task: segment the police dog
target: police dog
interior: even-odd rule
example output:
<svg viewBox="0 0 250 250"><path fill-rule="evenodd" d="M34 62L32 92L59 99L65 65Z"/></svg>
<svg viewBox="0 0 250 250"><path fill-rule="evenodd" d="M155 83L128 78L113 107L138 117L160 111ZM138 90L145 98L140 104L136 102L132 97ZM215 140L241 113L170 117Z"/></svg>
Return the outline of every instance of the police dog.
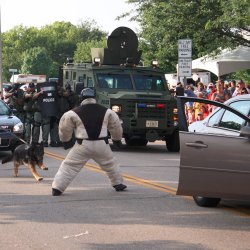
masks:
<svg viewBox="0 0 250 250"><path fill-rule="evenodd" d="M42 177L37 173L36 168L36 164L40 169L44 170L48 170L48 168L43 164L44 148L43 143L33 143L33 142L30 144L22 144L16 147L13 153L12 158L14 162L14 177L18 177L18 169L20 165L23 165L28 166L32 174L37 181L39 181L43 180L43 177ZM3 160L2 163L9 161L10 160Z"/></svg>

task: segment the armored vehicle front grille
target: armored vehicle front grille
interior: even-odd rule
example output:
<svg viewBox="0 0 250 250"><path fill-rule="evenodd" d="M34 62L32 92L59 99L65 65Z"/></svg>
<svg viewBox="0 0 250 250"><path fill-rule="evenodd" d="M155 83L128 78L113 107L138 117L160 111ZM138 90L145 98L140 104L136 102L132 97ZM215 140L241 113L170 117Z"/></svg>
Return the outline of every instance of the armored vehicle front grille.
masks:
<svg viewBox="0 0 250 250"><path fill-rule="evenodd" d="M170 102L165 101L161 101L143 100L138 101L134 100L128 100L125 108L126 110L126 116L137 116L137 118L143 118L152 119L156 118L160 119L165 117L173 113L173 107ZM163 103L164 107L162 108L158 108L157 105L162 105ZM145 107L139 107L137 106L142 106L145 105Z"/></svg>

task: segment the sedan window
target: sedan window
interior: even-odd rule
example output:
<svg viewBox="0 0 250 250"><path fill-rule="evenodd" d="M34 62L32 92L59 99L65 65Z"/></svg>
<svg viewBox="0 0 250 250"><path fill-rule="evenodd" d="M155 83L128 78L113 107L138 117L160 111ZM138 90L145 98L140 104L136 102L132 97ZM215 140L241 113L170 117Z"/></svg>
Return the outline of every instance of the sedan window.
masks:
<svg viewBox="0 0 250 250"><path fill-rule="evenodd" d="M241 128L244 122L244 120L238 116L229 111L226 111L223 116L219 124L220 127L231 129L235 130L240 131Z"/></svg>
<svg viewBox="0 0 250 250"><path fill-rule="evenodd" d="M224 111L224 109L220 109L220 110L211 116L207 124L207 125L211 127L216 126L218 126L220 118L222 115Z"/></svg>
<svg viewBox="0 0 250 250"><path fill-rule="evenodd" d="M221 127L222 127L235 130L240 131L241 127L245 124L245 120L236 115L229 111L226 111L223 116L219 125ZM248 115L249 115L250 103L250 101L246 101L242 100L243 101L237 101L230 104L230 106L242 112L243 114Z"/></svg>
<svg viewBox="0 0 250 250"><path fill-rule="evenodd" d="M240 113L242 113L249 116L250 108L250 101L248 100L244 100L240 101L237 101L230 104L230 106L240 111L242 112Z"/></svg>

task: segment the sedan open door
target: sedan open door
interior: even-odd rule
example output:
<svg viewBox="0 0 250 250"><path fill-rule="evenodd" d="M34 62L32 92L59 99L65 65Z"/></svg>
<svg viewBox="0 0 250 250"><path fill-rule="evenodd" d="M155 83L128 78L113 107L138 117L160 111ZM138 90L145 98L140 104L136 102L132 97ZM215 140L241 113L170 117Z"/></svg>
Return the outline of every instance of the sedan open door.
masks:
<svg viewBox="0 0 250 250"><path fill-rule="evenodd" d="M177 193L179 195L184 195L193 196L197 204L201 206L216 206L219 202L221 198L234 199L245 199L250 200L250 126L250 118L238 111L224 104L198 98L182 97L177 97L180 137L180 164L179 183ZM194 101L214 105L233 113L233 117L237 116L244 121L240 131L240 136L235 136L223 134L217 134L196 132L194 131L189 133L185 111L185 103ZM233 125L235 121L230 121Z"/></svg>

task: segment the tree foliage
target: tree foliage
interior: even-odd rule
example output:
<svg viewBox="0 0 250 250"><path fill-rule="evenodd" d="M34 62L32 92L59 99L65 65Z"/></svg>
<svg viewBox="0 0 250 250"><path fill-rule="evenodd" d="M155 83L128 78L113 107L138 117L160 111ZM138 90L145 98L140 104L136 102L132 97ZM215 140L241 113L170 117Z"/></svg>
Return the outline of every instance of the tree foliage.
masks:
<svg viewBox="0 0 250 250"><path fill-rule="evenodd" d="M140 25L139 40L139 45L142 52L142 59L145 65L149 65L152 59L158 59L161 68L168 72L175 72L178 59L178 40L187 38L192 39L193 47L193 59L208 54L217 54L221 49L228 48L234 48L239 45L250 46L250 0L197 0L127 0L128 3L132 3L136 8L130 13L124 13L120 18L130 15L130 18L137 21ZM39 58L39 63L43 66L48 63L49 66L46 72L39 72L39 74L43 73L50 77L54 77L58 75L57 71L58 67L64 63L67 57L72 57L76 61L91 61L90 47L106 47L106 39L107 33L101 30L96 24L94 20L88 21L81 21L78 25L74 25L69 22L55 22L51 25L47 25L41 28L18 26L2 34L3 46L3 74L5 82L10 79L10 68L18 69L19 73L27 72L34 73L30 66L31 54ZM248 72L239 72L236 76L245 76L249 73ZM33 63L38 67L38 61ZM51 60L49 64L47 60Z"/></svg>
<svg viewBox="0 0 250 250"><path fill-rule="evenodd" d="M96 40L92 41L82 42L77 44L77 48L74 55L74 61L77 62L91 62L91 48L102 48L106 47L106 38L105 40L97 41Z"/></svg>
<svg viewBox="0 0 250 250"><path fill-rule="evenodd" d="M228 48L234 48L239 45L250 46L250 1L246 0L226 0L228 1L220 0L128 0L128 3L136 4L137 8L137 16L133 16L139 23L141 27L140 37L141 43L144 52L144 61L148 62L153 58L157 58L164 69L169 72L176 71L176 65L178 57L178 50L177 45L179 39L192 39L193 47L193 59L208 54L218 53L221 49Z"/></svg>
<svg viewBox="0 0 250 250"><path fill-rule="evenodd" d="M50 68L53 62L52 61L52 60L48 54L46 49L43 47L35 47L28 50L23 53L23 61L21 69L21 72L25 74L44 74L46 75L49 71L50 73Z"/></svg>
<svg viewBox="0 0 250 250"><path fill-rule="evenodd" d="M3 77L5 81L9 81L11 73L9 71L10 68L18 69L18 73L46 74L48 78L58 76L58 68L65 62L67 57L73 57L78 46L78 43L87 42L94 40L96 41L103 40L107 34L98 28L94 21L81 21L78 25L74 25L69 22L54 22L53 24L44 26L39 29L34 27L17 26L2 34L3 44L2 52L3 56ZM33 60L34 66L33 68L31 64L32 59L31 56L34 56ZM40 63L40 68L43 72L36 71L39 69L39 65Z"/></svg>

